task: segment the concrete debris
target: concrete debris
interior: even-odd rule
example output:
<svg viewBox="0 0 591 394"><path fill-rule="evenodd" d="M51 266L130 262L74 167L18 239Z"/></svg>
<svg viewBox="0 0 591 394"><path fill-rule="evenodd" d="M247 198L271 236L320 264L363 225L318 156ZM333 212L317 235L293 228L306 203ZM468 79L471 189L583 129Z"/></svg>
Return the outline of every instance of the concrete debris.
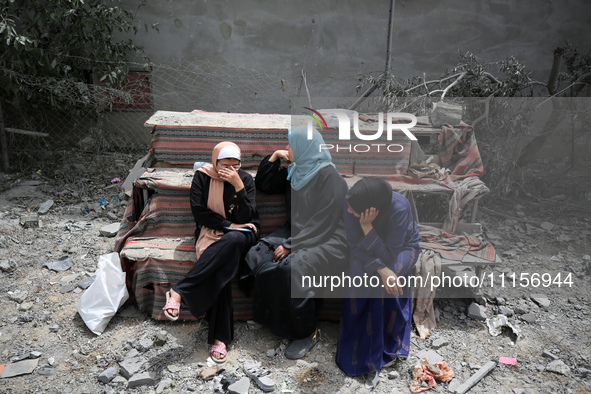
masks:
<svg viewBox="0 0 591 394"><path fill-rule="evenodd" d="M30 359L10 364L3 365L0 374L0 378L7 378L32 373L38 365L40 359L36 358L37 359Z"/></svg>
<svg viewBox="0 0 591 394"><path fill-rule="evenodd" d="M469 306L468 308L467 315L472 318L474 319L481 320L486 320L487 318L486 311L486 307L485 307L474 302L472 302Z"/></svg>
<svg viewBox="0 0 591 394"><path fill-rule="evenodd" d="M491 371L496 367L497 363L493 361L489 361L479 370L461 385L456 389L455 393L460 394L464 394L469 390L487 375Z"/></svg>
<svg viewBox="0 0 591 394"><path fill-rule="evenodd" d="M552 361L547 365L545 369L550 372L552 372L563 375L568 375L570 372L570 367L569 367L561 360L556 360Z"/></svg>

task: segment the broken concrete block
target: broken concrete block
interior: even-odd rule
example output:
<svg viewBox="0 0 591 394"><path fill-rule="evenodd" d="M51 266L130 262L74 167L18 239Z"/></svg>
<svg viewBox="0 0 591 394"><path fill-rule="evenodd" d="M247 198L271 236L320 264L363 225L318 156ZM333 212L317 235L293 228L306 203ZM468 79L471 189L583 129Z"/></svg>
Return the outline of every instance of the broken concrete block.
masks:
<svg viewBox="0 0 591 394"><path fill-rule="evenodd" d="M540 227L549 232L555 227L555 225L551 223L547 222L543 222L540 226Z"/></svg>
<svg viewBox="0 0 591 394"><path fill-rule="evenodd" d="M39 219L37 214L31 214L33 215L28 215L20 217L20 224L25 228L30 228L39 227Z"/></svg>
<svg viewBox="0 0 591 394"><path fill-rule="evenodd" d="M39 206L38 213L39 214L46 214L49 210L54 204L54 201L52 200L47 200Z"/></svg>
<svg viewBox="0 0 591 394"><path fill-rule="evenodd" d="M144 372L139 374L138 374L131 377L128 381L128 388L131 388L146 385L152 385L155 383L155 379L151 372Z"/></svg>
<svg viewBox="0 0 591 394"><path fill-rule="evenodd" d="M550 306L550 301L547 297L547 296L540 294L532 294L530 297L532 300L540 306L546 308L549 306Z"/></svg>
<svg viewBox="0 0 591 394"><path fill-rule="evenodd" d="M480 320L487 320L486 309L485 307L474 302L472 302L469 306L467 313L468 316L475 319Z"/></svg>
<svg viewBox="0 0 591 394"><path fill-rule="evenodd" d="M461 385L455 392L458 394L463 394L467 392L471 388L475 385L483 378L493 369L496 367L497 363L493 361L489 361L479 370Z"/></svg>
<svg viewBox="0 0 591 394"><path fill-rule="evenodd" d="M570 367L569 367L561 360L554 360L547 365L545 369L548 371L563 375L568 375L570 372Z"/></svg>
<svg viewBox="0 0 591 394"><path fill-rule="evenodd" d="M530 324L534 324L536 321L536 317L534 313L530 312L520 316L521 318L521 319Z"/></svg>
<svg viewBox="0 0 591 394"><path fill-rule="evenodd" d="M39 362L39 358L35 359L29 359L10 364L4 365L0 373L0 378L5 378L27 374L33 373Z"/></svg>
<svg viewBox="0 0 591 394"><path fill-rule="evenodd" d="M140 356L140 357L127 358L122 361L119 365L120 367L120 371L121 375L127 379L129 379L138 372L140 371L143 366L147 361L145 358Z"/></svg>
<svg viewBox="0 0 591 394"><path fill-rule="evenodd" d="M102 383L109 383L117 376L118 372L118 368L114 367L109 367L111 368L108 368L104 371L98 376L98 380Z"/></svg>
<svg viewBox="0 0 591 394"><path fill-rule="evenodd" d="M108 237L113 237L117 235L120 225L119 223L112 223L112 224L102 227L99 231L101 236Z"/></svg>

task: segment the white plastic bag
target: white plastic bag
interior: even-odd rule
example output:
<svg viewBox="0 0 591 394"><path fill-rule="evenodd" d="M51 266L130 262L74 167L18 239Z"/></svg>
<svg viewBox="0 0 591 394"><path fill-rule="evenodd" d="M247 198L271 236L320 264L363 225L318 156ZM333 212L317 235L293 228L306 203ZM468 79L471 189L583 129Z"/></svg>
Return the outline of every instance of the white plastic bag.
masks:
<svg viewBox="0 0 591 394"><path fill-rule="evenodd" d="M98 269L94 281L80 298L77 309L80 315L89 329L95 334L100 335L104 330L112 317L129 297L125 282L125 274L122 270L120 262L119 253L114 253L106 254L99 256Z"/></svg>

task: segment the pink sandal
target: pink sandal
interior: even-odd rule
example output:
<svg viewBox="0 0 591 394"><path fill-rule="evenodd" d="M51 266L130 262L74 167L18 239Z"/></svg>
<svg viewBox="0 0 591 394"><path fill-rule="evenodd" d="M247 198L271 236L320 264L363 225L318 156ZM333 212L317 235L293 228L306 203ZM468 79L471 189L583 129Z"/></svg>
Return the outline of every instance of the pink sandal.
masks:
<svg viewBox="0 0 591 394"><path fill-rule="evenodd" d="M166 294L166 301L167 301L164 307L163 308L165 316L170 320L174 321L178 320L180 313L180 303L175 300L172 296L170 289ZM174 310L178 311L176 316L171 315L168 311L170 310Z"/></svg>
<svg viewBox="0 0 591 394"><path fill-rule="evenodd" d="M212 345L210 352L210 355L213 361L219 364L222 364L226 362L226 358L227 352L225 343L221 342L222 343ZM214 352L220 353L219 354L223 357L219 358L214 357Z"/></svg>

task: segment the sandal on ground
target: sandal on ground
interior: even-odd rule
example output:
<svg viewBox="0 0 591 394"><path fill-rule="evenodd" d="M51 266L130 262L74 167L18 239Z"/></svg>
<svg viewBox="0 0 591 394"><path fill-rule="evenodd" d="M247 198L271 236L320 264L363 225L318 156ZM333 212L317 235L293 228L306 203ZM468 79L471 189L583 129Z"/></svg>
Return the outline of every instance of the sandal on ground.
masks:
<svg viewBox="0 0 591 394"><path fill-rule="evenodd" d="M222 343L212 345L211 347L210 354L211 359L215 362L219 364L222 364L226 362L226 358L227 352L225 343L221 342ZM214 357L214 353L218 353L222 356L219 358Z"/></svg>
<svg viewBox="0 0 591 394"><path fill-rule="evenodd" d="M294 360L299 359L305 356L319 340L318 329L313 336L295 340L287 347L284 353L286 358Z"/></svg>
<svg viewBox="0 0 591 394"><path fill-rule="evenodd" d="M373 390L377 385L379 381L379 371L375 371L369 373L365 382L365 388L369 390Z"/></svg>
<svg viewBox="0 0 591 394"><path fill-rule="evenodd" d="M172 296L172 294L170 290L166 293L166 303L164 307L163 308L165 316L170 320L174 321L178 320L180 313L180 303L175 300ZM176 316L171 315L168 310L174 310L178 311Z"/></svg>
<svg viewBox="0 0 591 394"><path fill-rule="evenodd" d="M252 360L245 360L243 367L245 374L253 380L258 386L261 390L265 392L269 392L274 391L275 387L275 382L267 376L272 372L261 366L261 362L256 361Z"/></svg>

